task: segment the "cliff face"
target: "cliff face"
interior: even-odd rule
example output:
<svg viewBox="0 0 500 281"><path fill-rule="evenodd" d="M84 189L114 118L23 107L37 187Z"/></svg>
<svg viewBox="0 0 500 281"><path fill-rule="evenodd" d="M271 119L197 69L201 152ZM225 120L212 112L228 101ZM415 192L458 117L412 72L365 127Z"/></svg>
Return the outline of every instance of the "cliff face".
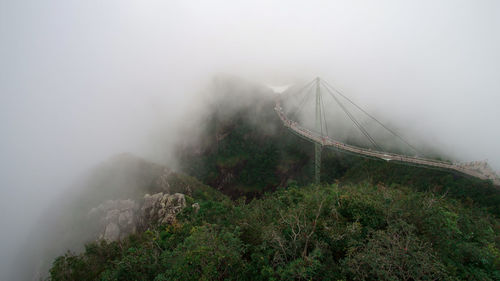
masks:
<svg viewBox="0 0 500 281"><path fill-rule="evenodd" d="M152 195L146 194L143 199L138 202L130 199L124 200L109 200L90 210L88 216L90 221L99 223L99 229L96 235L97 240L103 239L109 242L117 241L137 232L142 231L156 224L170 224L176 221L176 216L186 205L186 200L184 194L178 193L170 194L161 192Z"/></svg>
<svg viewBox="0 0 500 281"><path fill-rule="evenodd" d="M108 241L116 241L128 235L136 233L140 219L138 215L139 205L133 200L128 199L126 200L109 200L99 205L98 207L92 208L88 214L90 220L98 221L101 226L101 229L97 235L99 239L104 239Z"/></svg>

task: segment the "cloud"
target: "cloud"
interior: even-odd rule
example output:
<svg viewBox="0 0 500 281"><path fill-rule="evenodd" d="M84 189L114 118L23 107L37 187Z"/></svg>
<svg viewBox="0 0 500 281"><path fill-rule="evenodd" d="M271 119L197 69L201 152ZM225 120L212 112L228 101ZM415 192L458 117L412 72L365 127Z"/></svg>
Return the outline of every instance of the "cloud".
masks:
<svg viewBox="0 0 500 281"><path fill-rule="evenodd" d="M183 110L200 100L196 95L216 73L225 73L272 85L285 85L319 76L334 84L364 108L414 137L431 144L461 160L489 159L495 169L500 169L499 130L495 129L499 122L500 88L500 34L500 3L493 1L240 1L21 1L0 2L0 132L0 200L2 226L10 231L2 233L0 239L0 264L5 265L40 212L78 174L112 154L127 151L165 162L169 159L167 147L176 126L180 126Z"/></svg>

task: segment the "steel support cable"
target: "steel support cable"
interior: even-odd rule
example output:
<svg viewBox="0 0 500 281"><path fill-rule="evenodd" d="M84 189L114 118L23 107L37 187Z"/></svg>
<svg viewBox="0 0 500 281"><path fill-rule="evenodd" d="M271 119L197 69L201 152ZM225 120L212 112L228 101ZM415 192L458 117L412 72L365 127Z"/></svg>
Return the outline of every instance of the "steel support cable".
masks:
<svg viewBox="0 0 500 281"><path fill-rule="evenodd" d="M311 89L310 88L307 94L306 94L301 102L296 108L290 115L290 118L295 118L296 116L304 106L306 104L307 104L311 97L313 93L312 86Z"/></svg>
<svg viewBox="0 0 500 281"><path fill-rule="evenodd" d="M422 153L395 132L389 128L387 127L381 122L367 112L347 97L344 95L338 90L332 86L326 81L325 82L326 86L330 87L330 88L348 101L365 114L380 125L390 133L398 138L407 145L418 154L422 154Z"/></svg>
<svg viewBox="0 0 500 281"><path fill-rule="evenodd" d="M327 90L341 108L346 114L349 118L354 124L370 142L377 148L381 150L380 147L375 141L364 128L356 119L335 96L328 88Z"/></svg>
<svg viewBox="0 0 500 281"><path fill-rule="evenodd" d="M303 99L299 105L298 105L296 110L291 113L290 116L292 118L296 117L295 116L302 108L308 100L308 97L314 92L311 87L306 93L303 98ZM312 85L313 84L309 85L312 86Z"/></svg>
<svg viewBox="0 0 500 281"><path fill-rule="evenodd" d="M320 90L321 85L319 82L319 80L317 80L316 85L316 99L315 118L317 119L316 122L320 124L317 124L315 125L317 126L319 125L319 130L320 136L323 136L323 131L322 116L321 97L321 88ZM316 127L315 127L316 130L318 128Z"/></svg>
<svg viewBox="0 0 500 281"><path fill-rule="evenodd" d="M329 136L327 125L326 118L326 113L324 104L322 95L320 95L320 99L322 108L323 118L325 126L326 136Z"/></svg>
<svg viewBox="0 0 500 281"><path fill-rule="evenodd" d="M337 103L355 125L362 133L372 144L376 149L382 150L381 148L371 136L368 132L354 116L343 104L334 94L335 93L331 92L327 87L327 91L330 93Z"/></svg>
<svg viewBox="0 0 500 281"><path fill-rule="evenodd" d="M382 151L382 149L364 128L338 99L331 90L326 87L325 87L330 94L341 108L346 114L349 118L363 134L373 145L378 150Z"/></svg>
<svg viewBox="0 0 500 281"><path fill-rule="evenodd" d="M301 92L302 92L307 88L312 85L312 84L315 80L314 78L313 80L306 84L298 90L296 91L290 91L290 93L285 93L285 96L292 96L293 93L298 94ZM297 95L293 95L294 98L297 99L296 96ZM285 91L286 92L289 90Z"/></svg>
<svg viewBox="0 0 500 281"><path fill-rule="evenodd" d="M356 119L347 109L333 93L331 90L325 87L329 93L340 107L349 118L354 124L373 145L374 143L374 146L379 147L374 140L368 133L364 128Z"/></svg>

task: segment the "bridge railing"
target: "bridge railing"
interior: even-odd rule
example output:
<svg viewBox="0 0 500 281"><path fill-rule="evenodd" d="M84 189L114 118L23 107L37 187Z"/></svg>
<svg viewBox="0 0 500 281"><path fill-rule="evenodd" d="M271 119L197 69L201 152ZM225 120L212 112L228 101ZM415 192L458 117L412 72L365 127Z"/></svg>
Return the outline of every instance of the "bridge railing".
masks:
<svg viewBox="0 0 500 281"><path fill-rule="evenodd" d="M287 118L281 106L274 107L280 118L285 126L290 128L307 137L313 141L325 146L333 146L344 149L358 152L373 156L379 157L394 158L393 160L403 159L410 160L415 159L436 163L447 165L452 165L448 162L414 156L414 157L397 154L393 153L374 150L362 148L355 146L349 145L339 141L335 140L328 136L323 136L304 127L300 125L296 122Z"/></svg>
<svg viewBox="0 0 500 281"><path fill-rule="evenodd" d="M324 146L330 146L355 153L378 158L380 159L405 162L417 164L437 167L454 170L477 178L493 180L497 185L500 184L499 180L492 178L474 170L469 169L458 164L449 162L415 156L409 156L393 153L374 150L362 148L347 144L333 139L328 136L324 136L312 131L311 131L292 120L288 119L281 106L281 102L278 96L274 110L275 109L284 126L289 128L298 134L312 141L320 144Z"/></svg>

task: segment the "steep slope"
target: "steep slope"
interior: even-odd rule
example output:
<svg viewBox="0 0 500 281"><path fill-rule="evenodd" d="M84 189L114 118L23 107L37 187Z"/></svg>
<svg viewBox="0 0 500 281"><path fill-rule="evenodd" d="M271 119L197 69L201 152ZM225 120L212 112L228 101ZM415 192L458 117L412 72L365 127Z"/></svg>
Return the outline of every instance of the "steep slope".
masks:
<svg viewBox="0 0 500 281"><path fill-rule="evenodd" d="M208 187L191 177L174 171L167 167L129 154L122 154L113 157L94 168L77 184L71 187L47 210L41 215L37 225L33 227L34 231L24 248L25 252L20 253L18 260L25 266L17 276L23 280L38 280L45 275L54 258L69 250L78 252L84 250L84 244L91 242L104 235L102 220L111 221L105 215L110 213L105 211L103 216L92 215L91 210L95 208L118 205L127 206L142 202L145 194L153 194L162 192L168 194L180 193L187 194L194 192L212 192ZM34 270L36 278L32 276ZM138 227L134 224L131 228Z"/></svg>
<svg viewBox="0 0 500 281"><path fill-rule="evenodd" d="M215 198L193 195L188 201L199 203L199 209L187 206L172 224L159 225L147 231L110 244L103 242L87 245L85 253L78 255L68 254L57 259L51 270L51 280L496 280L500 279L499 222L480 209L466 206L450 198L436 196L430 192L416 192L408 188L362 185L334 185L310 186L283 189L248 203L231 201L222 197Z"/></svg>

